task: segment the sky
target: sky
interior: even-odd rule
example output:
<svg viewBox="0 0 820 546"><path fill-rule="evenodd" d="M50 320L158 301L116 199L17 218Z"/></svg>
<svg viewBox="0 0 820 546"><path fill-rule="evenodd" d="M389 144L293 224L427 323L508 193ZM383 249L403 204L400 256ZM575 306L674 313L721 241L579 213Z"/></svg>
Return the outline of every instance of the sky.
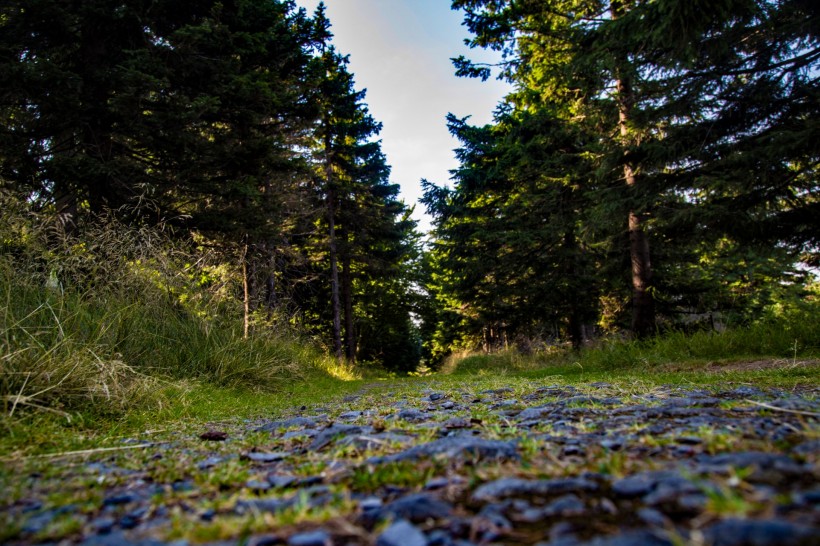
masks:
<svg viewBox="0 0 820 546"><path fill-rule="evenodd" d="M493 54L480 49L471 50L462 42L471 35L462 24L462 13L450 10L450 0L325 0L326 14L332 25L333 43L339 52L350 56L349 71L353 73L357 89L367 89L365 101L372 116L384 125L381 134L382 148L392 169L391 182L400 184L402 198L410 206L415 205L414 217L420 221L419 228L427 232L430 224L423 205L416 203L422 193L420 182L423 177L438 185L448 184L450 176L449 171L459 166L453 152L459 142L449 135L445 119L448 111L459 117L471 116L472 124L484 124L492 121L492 112L510 88L505 82L457 77L450 59L463 54L474 61L485 62L496 60ZM313 13L320 0L296 0L297 4Z"/></svg>

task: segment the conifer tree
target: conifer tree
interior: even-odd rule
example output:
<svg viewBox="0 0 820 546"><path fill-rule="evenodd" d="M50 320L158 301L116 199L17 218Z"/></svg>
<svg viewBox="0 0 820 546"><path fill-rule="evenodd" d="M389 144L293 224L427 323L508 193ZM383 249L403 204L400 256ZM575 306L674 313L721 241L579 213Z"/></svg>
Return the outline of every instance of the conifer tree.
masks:
<svg viewBox="0 0 820 546"><path fill-rule="evenodd" d="M632 331L640 337L654 331L654 306L661 302L666 313L680 305L692 291L691 275L707 246L730 249L753 245L760 265L779 255L781 275L787 274L800 253L817 246L810 214L816 209L816 151L804 145L816 137L818 49L816 9L801 1L729 0L696 5L681 0L641 1L602 1L456 0L452 5L465 11L465 24L476 35L470 45L497 49L505 54L500 73L517 87L508 100L508 108L520 116L541 112L581 134L598 136L581 142L582 153L595 167L581 176L594 191L588 202L588 214L578 217L584 231L613 242L623 241L632 278ZM477 66L462 58L455 60L459 74L487 78L492 67ZM732 256L728 253L717 259L730 271ZM600 268L621 262L612 254ZM716 296L721 286L710 286L707 290ZM611 221L619 210L623 221ZM562 154L560 148L545 153ZM649 260L650 241L654 260ZM687 260L693 267L681 267Z"/></svg>

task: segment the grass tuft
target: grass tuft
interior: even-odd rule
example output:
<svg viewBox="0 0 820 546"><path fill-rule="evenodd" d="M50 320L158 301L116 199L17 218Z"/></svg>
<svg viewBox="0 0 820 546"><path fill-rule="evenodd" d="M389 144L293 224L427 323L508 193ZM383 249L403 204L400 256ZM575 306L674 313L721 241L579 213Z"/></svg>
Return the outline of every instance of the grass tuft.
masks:
<svg viewBox="0 0 820 546"><path fill-rule="evenodd" d="M0 424L8 431L21 431L20 420L32 423L34 415L48 414L78 425L98 419L138 421L166 413L202 415L209 406L242 405L238 400L253 394L285 397L298 385L309 383L332 388L358 377L354 367L338 364L308 340L292 330L285 320L259 319L247 340L242 336L242 304L234 297L236 278L221 257L187 246L160 228L126 226L104 217L91 221L74 235L67 235L46 218L28 213L20 201L0 194L0 410Z"/></svg>

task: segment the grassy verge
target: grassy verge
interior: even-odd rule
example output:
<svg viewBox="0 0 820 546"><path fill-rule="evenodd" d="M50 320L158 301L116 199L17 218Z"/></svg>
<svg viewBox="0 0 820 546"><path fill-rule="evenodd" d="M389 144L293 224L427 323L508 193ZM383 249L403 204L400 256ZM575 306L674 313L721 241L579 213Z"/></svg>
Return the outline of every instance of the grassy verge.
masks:
<svg viewBox="0 0 820 546"><path fill-rule="evenodd" d="M211 262L156 229L128 227L104 220L84 227L81 236L67 237L40 219L0 199L0 454L67 450L87 446L108 436L159 426L173 420L244 416L341 391L357 376L353 369L339 365L312 342L292 330L285 319L260 317L247 340L242 335L242 304L236 300L236 275L221 255Z"/></svg>

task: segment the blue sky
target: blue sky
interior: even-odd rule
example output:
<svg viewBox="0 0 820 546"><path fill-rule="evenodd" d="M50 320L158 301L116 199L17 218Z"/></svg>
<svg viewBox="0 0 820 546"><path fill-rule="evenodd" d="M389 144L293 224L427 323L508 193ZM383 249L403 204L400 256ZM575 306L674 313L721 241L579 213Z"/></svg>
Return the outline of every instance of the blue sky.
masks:
<svg viewBox="0 0 820 546"><path fill-rule="evenodd" d="M464 54L474 60L486 62L496 58L480 49L471 50L462 43L470 34L461 24L462 13L449 10L450 0L326 0L327 15L332 24L333 42L339 52L350 56L349 70L354 74L357 87L367 89L366 101L374 118L383 123L382 148L392 169L391 181L400 184L403 198L408 205L413 205L421 195L420 181L423 177L438 184L449 182L449 170L457 166L453 151L459 143L448 134L445 117L449 111L460 117L471 115L471 123L482 124L491 121L494 108L509 90L507 84L494 80L482 81L456 77L450 58ZM415 217L421 221L420 228L426 231L430 221L423 215L424 207L417 203ZM296 0L298 4L313 12L320 0Z"/></svg>

